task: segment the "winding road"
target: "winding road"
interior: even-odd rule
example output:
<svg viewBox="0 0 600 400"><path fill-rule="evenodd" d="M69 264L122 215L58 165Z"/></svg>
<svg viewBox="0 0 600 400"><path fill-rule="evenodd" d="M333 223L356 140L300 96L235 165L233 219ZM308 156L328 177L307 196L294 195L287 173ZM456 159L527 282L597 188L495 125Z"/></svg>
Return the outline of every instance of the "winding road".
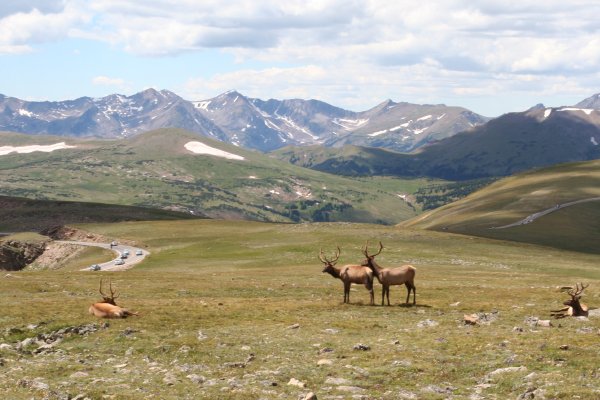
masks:
<svg viewBox="0 0 600 400"><path fill-rule="evenodd" d="M596 201L600 201L600 197L595 197L591 198L583 199L555 205L555 206L545 210L532 214L528 216L523 219L513 223L502 226L496 227L492 227L489 229L503 229L512 227L521 226L530 223L539 218L561 209L567 207L582 203Z"/></svg>
<svg viewBox="0 0 600 400"><path fill-rule="evenodd" d="M144 258L150 254L147 250L136 247L117 244L118 245L112 247L110 243L100 243L81 241L57 241L57 243L61 243L73 245L90 246L104 248L114 251L118 256L114 259L107 262L98 264L101 271L120 271L129 269L141 262ZM128 250L129 254L127 258L123 259L123 264L119 265L114 263L118 260L121 260L121 257L125 250ZM81 269L81 271L91 271L89 265L88 267ZM135 255L140 253L142 255Z"/></svg>

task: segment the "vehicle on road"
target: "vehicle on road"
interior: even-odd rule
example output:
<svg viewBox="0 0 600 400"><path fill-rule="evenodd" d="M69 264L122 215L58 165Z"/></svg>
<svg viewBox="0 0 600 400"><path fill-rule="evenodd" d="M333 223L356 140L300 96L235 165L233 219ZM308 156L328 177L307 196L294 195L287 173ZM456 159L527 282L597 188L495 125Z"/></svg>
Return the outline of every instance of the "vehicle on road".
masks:
<svg viewBox="0 0 600 400"><path fill-rule="evenodd" d="M116 260L115 261L115 265L121 265L125 264L125 261L122 259L118 259Z"/></svg>
<svg viewBox="0 0 600 400"><path fill-rule="evenodd" d="M124 249L123 252L123 254L128 256L130 253L129 249Z"/></svg>
<svg viewBox="0 0 600 400"><path fill-rule="evenodd" d="M143 255L143 251L139 249L136 251L136 256L140 256Z"/></svg>
<svg viewBox="0 0 600 400"><path fill-rule="evenodd" d="M89 269L92 271L97 271L101 270L101 268L99 264L95 264L91 265Z"/></svg>

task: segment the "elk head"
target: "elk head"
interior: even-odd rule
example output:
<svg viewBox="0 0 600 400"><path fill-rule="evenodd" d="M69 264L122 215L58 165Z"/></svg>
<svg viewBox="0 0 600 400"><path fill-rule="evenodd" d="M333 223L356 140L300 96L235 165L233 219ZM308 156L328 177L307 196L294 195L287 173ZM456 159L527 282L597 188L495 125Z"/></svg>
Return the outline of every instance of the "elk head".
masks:
<svg viewBox="0 0 600 400"><path fill-rule="evenodd" d="M361 264L362 266L366 266L373 265L374 258L378 255L380 254L384 247L380 240L379 245L380 247L378 252L374 254L369 255L368 248L368 241L367 241L363 250L363 254L364 254L366 258Z"/></svg>
<svg viewBox="0 0 600 400"><path fill-rule="evenodd" d="M563 302L563 305L568 306L561 309L551 311L551 315L557 318L563 318L569 316L587 316L589 310L588 306L580 302L581 297L583 292L589 285L585 285L582 283L576 283L576 287L570 286L561 287L561 291L566 291L572 299Z"/></svg>
<svg viewBox="0 0 600 400"><path fill-rule="evenodd" d="M334 266L336 265L340 255L341 251L339 247L337 245L337 249L333 259L329 260L324 254L321 247L319 255L319 259L325 266L322 272L325 273L329 273L333 275L334 270L335 270Z"/></svg>
<svg viewBox="0 0 600 400"><path fill-rule="evenodd" d="M109 284L110 296L104 293L102 289L102 285L103 281L101 277L99 290L101 297L102 295L103 301L100 303L105 303L109 304L114 305L116 306L115 299L120 296L119 295L119 294L114 291L112 287L112 282L109 278Z"/></svg>

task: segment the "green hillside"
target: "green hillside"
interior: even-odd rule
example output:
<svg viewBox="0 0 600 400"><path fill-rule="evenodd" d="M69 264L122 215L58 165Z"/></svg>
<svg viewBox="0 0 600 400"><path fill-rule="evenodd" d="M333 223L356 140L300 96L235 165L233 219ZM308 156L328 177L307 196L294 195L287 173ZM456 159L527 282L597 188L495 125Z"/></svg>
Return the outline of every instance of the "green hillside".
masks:
<svg viewBox="0 0 600 400"><path fill-rule="evenodd" d="M268 221L346 221L396 223L416 215L416 207L401 199L398 195L411 194L427 182L423 180L403 180L388 178L349 179L295 166L266 155L208 139L182 130L162 129L127 139L110 141L82 140L60 137L41 137L6 133L0 134L0 146L20 146L63 142L76 147L52 152L12 153L0 155L0 195L34 199L93 202L165 209L218 218L229 218ZM185 149L184 145L191 141L200 141L206 145L245 158L241 160L196 154Z"/></svg>
<svg viewBox="0 0 600 400"><path fill-rule="evenodd" d="M342 223L283 224L242 221L192 220L188 221L137 222L79 226L87 232L142 244L152 254L136 267L123 272L86 272L77 270L95 261L89 257L70 269L3 273L0 279L0 303L4 306L0 326L0 389L6 399L70 398L159 399L303 399L311 391L319 398L420 399L503 399L534 398L559 399L596 399L599 392L598 363L600 317L554 319L551 327L536 326L536 320L548 320L550 310L561 307L568 296L557 287L583 282L590 285L583 299L592 309L600 307L600 256L467 236L378 225ZM342 250L339 265L360 262L365 241L383 241L385 248L377 260L384 266L412 263L416 268L417 306L404 306L405 287L391 287L391 306L380 307L382 285L374 283L376 306L369 306L369 294L362 285L353 285L349 304L343 304L343 282L323 273L318 257L320 247L330 256L338 244ZM100 279L110 279L120 295L116 303L140 314L127 319L100 320L86 312L90 304L101 299L98 290ZM476 314L481 320L477 325L465 325L463 316ZM97 254L95 262L106 261L111 256Z"/></svg>
<svg viewBox="0 0 600 400"><path fill-rule="evenodd" d="M403 226L451 232L502 239L541 244L573 250L600 253L600 202L595 201L558 209L529 223L503 229L491 229L514 223L527 217L532 214L572 201L600 197L600 160L585 162L564 164L503 179L461 200L426 213L402 223Z"/></svg>

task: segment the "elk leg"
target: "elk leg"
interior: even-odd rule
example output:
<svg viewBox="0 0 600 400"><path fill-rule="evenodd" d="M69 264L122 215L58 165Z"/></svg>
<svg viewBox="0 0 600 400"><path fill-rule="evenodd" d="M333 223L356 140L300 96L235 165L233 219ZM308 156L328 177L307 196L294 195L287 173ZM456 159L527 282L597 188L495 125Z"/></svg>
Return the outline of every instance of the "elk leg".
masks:
<svg viewBox="0 0 600 400"><path fill-rule="evenodd" d="M365 287L369 290L370 296L370 305L374 305L374 293L373 282L368 280L367 281L365 284Z"/></svg>
<svg viewBox="0 0 600 400"><path fill-rule="evenodd" d="M344 303L349 303L350 286L351 286L350 282L344 282Z"/></svg>
<svg viewBox="0 0 600 400"><path fill-rule="evenodd" d="M390 306L390 298L389 300L390 292L390 286L387 286L386 291L387 305Z"/></svg>

